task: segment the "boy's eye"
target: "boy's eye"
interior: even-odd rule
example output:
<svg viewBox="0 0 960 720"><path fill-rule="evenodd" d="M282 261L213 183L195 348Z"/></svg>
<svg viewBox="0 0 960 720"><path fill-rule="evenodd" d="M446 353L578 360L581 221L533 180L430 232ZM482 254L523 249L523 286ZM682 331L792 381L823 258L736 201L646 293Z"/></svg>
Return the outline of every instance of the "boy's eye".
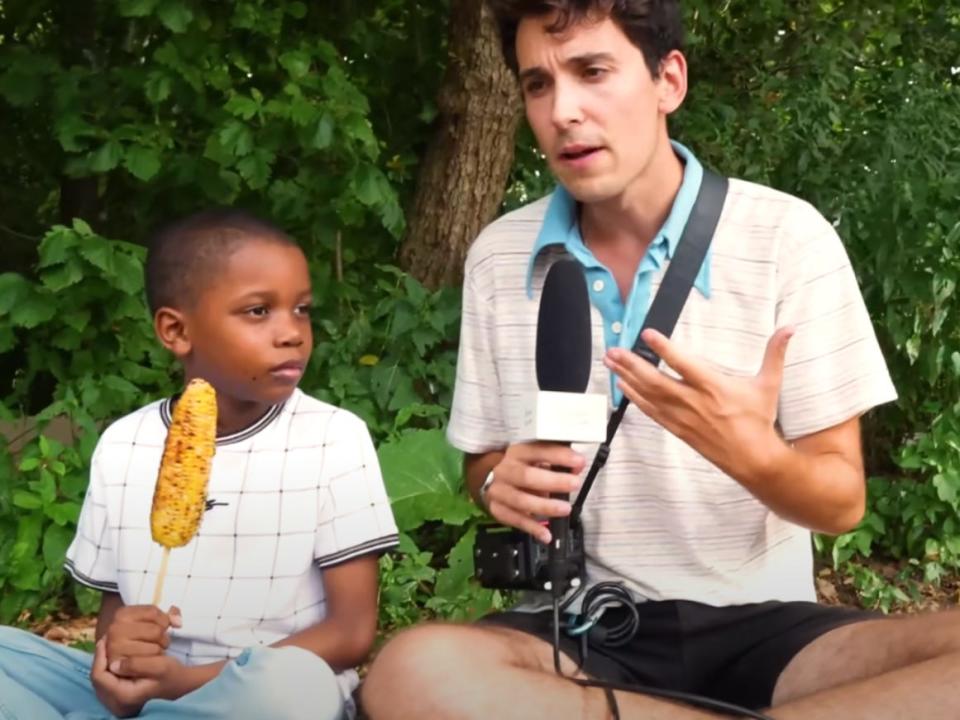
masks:
<svg viewBox="0 0 960 720"><path fill-rule="evenodd" d="M261 306L256 306L246 309L246 314L256 317L263 317L268 314L268 310L265 306L259 305Z"/></svg>
<svg viewBox="0 0 960 720"><path fill-rule="evenodd" d="M313 310L313 306L310 304L302 304L297 306L295 310L298 314L305 315L309 315Z"/></svg>

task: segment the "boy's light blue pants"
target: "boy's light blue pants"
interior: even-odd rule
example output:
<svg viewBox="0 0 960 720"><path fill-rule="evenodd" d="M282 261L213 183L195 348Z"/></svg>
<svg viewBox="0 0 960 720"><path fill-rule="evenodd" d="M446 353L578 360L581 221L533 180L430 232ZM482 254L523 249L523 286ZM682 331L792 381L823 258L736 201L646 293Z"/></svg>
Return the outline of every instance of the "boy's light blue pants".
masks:
<svg viewBox="0 0 960 720"><path fill-rule="evenodd" d="M338 683L332 670L322 659L303 649L291 647L279 649L265 647L246 652L225 666L217 678L175 701L150 700L138 717L150 720L206 720L234 718L241 720L340 720L345 710ZM93 655L52 643L26 631L0 625L0 720L102 720L114 717L97 699L89 677Z"/></svg>

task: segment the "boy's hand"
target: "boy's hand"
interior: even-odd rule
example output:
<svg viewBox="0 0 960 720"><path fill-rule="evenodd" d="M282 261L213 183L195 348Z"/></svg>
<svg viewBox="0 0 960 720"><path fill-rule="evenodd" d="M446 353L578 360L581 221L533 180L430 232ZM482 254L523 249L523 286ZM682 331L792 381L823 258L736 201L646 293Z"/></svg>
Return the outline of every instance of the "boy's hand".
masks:
<svg viewBox="0 0 960 720"><path fill-rule="evenodd" d="M106 642L102 637L96 644L94 658L91 669L90 678L97 697L104 706L114 715L121 718L133 717L139 714L144 704L151 699L158 696L159 684L155 679L131 679L118 677L107 668Z"/></svg>
<svg viewBox="0 0 960 720"><path fill-rule="evenodd" d="M167 614L151 604L150 605L125 606L118 609L111 623L103 637L108 670L117 674L118 663L125 658L163 656L170 642L168 632L170 627L180 627L182 623L179 609L173 606ZM135 677L127 673L126 677Z"/></svg>

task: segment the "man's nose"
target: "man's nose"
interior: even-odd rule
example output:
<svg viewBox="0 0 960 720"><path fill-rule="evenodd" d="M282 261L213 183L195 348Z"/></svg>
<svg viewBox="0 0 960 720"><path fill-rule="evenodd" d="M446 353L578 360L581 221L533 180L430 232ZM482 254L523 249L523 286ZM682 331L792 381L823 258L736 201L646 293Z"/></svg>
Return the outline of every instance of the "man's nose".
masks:
<svg viewBox="0 0 960 720"><path fill-rule="evenodd" d="M574 83L559 80L555 82L553 96L553 109L552 118L553 122L558 129L565 129L571 125L580 123L583 119L582 99L579 91Z"/></svg>

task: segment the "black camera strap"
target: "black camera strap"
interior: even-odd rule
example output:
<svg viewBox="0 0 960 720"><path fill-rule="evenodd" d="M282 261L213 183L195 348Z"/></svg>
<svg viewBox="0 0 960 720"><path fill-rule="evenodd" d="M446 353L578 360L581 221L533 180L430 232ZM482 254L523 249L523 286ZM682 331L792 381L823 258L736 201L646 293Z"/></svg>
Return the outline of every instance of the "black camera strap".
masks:
<svg viewBox="0 0 960 720"><path fill-rule="evenodd" d="M716 229L728 189L728 180L704 168L702 182L694 205L674 254L636 340L633 351L655 366L659 363L660 357L640 338L644 329L653 328L668 337L672 334L680 314L701 267ZM570 515L570 525L577 525L583 505L596 477L607 461L613 439L629 404L628 398L624 396L608 422L605 441L600 445Z"/></svg>

